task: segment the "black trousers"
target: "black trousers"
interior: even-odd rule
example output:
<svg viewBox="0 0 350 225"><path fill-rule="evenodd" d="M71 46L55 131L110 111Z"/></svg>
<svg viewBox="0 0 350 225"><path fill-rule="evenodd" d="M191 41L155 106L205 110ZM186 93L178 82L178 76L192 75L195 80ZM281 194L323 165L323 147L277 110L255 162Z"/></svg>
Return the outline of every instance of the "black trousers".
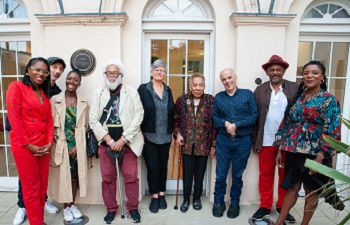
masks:
<svg viewBox="0 0 350 225"><path fill-rule="evenodd" d="M192 189L193 179L194 181L194 185L193 200L197 200L201 197L203 190L203 181L206 169L207 162L208 156L203 156L182 154L183 170L183 189L184 201L190 201L190 197Z"/></svg>
<svg viewBox="0 0 350 225"><path fill-rule="evenodd" d="M145 137L145 142L143 150L143 156L145 160L147 171L147 178L149 189L150 194L156 194L160 192L165 192L166 188L167 173L168 169L168 165L169 151L171 143L161 144L156 144L149 141Z"/></svg>
<svg viewBox="0 0 350 225"><path fill-rule="evenodd" d="M19 179L18 186L18 200L17 204L19 208L25 208L25 203L24 205L23 197L22 186L20 181ZM47 193L45 197L45 198L47 202L47 197L48 199Z"/></svg>

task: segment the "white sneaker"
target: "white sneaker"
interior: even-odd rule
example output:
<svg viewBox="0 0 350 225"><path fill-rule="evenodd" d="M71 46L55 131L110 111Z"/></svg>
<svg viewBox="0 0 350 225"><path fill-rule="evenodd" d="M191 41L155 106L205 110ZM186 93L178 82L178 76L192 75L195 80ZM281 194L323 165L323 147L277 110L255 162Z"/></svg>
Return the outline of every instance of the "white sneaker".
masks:
<svg viewBox="0 0 350 225"><path fill-rule="evenodd" d="M83 216L81 212L78 208L79 207L74 206L76 205L71 205L70 210L74 218L81 218Z"/></svg>
<svg viewBox="0 0 350 225"><path fill-rule="evenodd" d="M45 210L46 212L51 214L55 214L59 212L59 210L56 206L52 205L49 201L46 201L45 206Z"/></svg>
<svg viewBox="0 0 350 225"><path fill-rule="evenodd" d="M26 209L24 208L19 208L17 212L13 221L13 225L19 225L23 223L25 219L26 215Z"/></svg>
<svg viewBox="0 0 350 225"><path fill-rule="evenodd" d="M64 220L68 222L72 221L74 219L71 211L69 207L66 207L63 211Z"/></svg>

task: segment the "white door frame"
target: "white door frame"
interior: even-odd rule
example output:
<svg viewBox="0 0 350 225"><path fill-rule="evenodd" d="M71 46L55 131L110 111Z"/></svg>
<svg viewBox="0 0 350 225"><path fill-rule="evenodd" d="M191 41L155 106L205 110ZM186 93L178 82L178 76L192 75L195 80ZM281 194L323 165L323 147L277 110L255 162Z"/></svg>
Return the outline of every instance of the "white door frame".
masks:
<svg viewBox="0 0 350 225"><path fill-rule="evenodd" d="M183 32L170 31L166 32L162 31L154 31L150 32L145 32L143 40L144 40L142 51L142 83L150 82L151 60L151 40L155 39L158 40L167 40L171 39L184 40L204 40L204 64L203 73L205 77L205 93L214 94L214 70L213 43L212 32L204 31L198 33L188 32ZM209 194L210 182L210 176L211 160L208 160L206 174L205 173L204 183L205 181L204 187L206 196L210 195ZM176 191L176 180L167 180L167 193L174 194ZM146 178L141 186L142 186L142 193L145 195L147 187ZM146 168L144 162L142 162L142 177L146 177ZM179 189L182 190L183 188L182 181L181 179Z"/></svg>

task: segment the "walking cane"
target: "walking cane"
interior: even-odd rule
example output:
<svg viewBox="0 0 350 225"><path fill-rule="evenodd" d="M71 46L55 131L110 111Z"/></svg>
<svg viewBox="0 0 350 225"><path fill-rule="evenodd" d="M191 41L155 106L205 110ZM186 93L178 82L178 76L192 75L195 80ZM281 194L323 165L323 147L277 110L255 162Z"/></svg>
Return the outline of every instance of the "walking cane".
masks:
<svg viewBox="0 0 350 225"><path fill-rule="evenodd" d="M116 166L117 178L118 192L118 196L120 201L121 213L121 218L123 219L125 218L124 205L124 199L123 192L124 192L122 188L120 187L122 186L120 176L119 166L118 157L116 160Z"/></svg>
<svg viewBox="0 0 350 225"><path fill-rule="evenodd" d="M182 153L181 145L177 145L179 146L178 163L178 167L177 182L176 196L176 200L174 208L176 211L178 208L178 200L179 188L180 172L182 158L181 151Z"/></svg>

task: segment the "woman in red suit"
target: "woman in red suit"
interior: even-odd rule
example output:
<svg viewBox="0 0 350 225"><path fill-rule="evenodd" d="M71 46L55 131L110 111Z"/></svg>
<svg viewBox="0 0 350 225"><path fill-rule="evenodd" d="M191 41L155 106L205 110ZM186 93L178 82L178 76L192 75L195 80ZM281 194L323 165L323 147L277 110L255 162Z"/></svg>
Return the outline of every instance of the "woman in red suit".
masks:
<svg viewBox="0 0 350 225"><path fill-rule="evenodd" d="M53 123L49 97L49 89L50 75L48 62L43 58L32 58L28 63L26 67L26 72L22 81L11 82L6 95L6 102L9 121L11 125L10 139L11 147L16 164L18 172L22 185L24 200L30 225L44 225L44 214L45 196L48 183L49 161L49 150L53 141Z"/></svg>

